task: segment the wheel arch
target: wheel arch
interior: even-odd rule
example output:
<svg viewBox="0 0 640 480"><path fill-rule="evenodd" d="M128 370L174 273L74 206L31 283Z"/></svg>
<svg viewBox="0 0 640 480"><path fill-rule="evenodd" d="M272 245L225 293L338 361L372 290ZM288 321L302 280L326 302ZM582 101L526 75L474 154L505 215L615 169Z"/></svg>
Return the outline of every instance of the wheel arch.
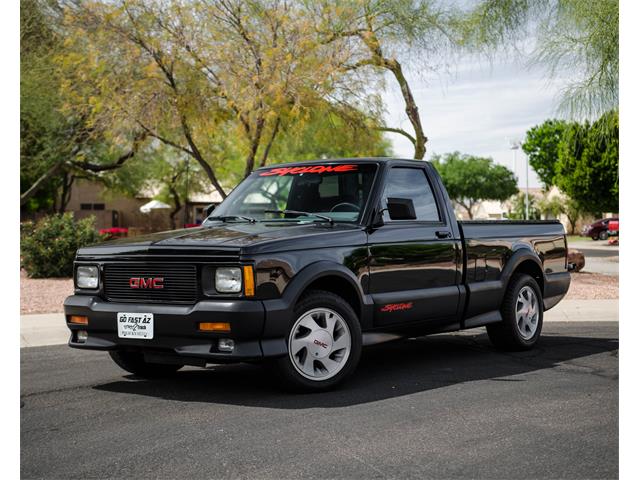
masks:
<svg viewBox="0 0 640 480"><path fill-rule="evenodd" d="M298 272L286 288L280 298L264 301L266 315L265 320L264 337L269 338L282 336L286 334L292 320L293 308L305 292L315 289L328 291L340 296L352 306L363 330L372 323L372 301L364 292L356 275L345 266L334 262L325 261L313 262Z"/></svg>
<svg viewBox="0 0 640 480"><path fill-rule="evenodd" d="M362 300L356 286L349 280L343 276L332 273L330 274L324 274L318 277L306 286L302 291L298 299L306 292L312 290L321 290L333 293L344 299L353 309L359 319L361 318L362 310Z"/></svg>
<svg viewBox="0 0 640 480"><path fill-rule="evenodd" d="M529 275L535 279L539 286L542 294L544 295L544 276L542 262L534 251L527 249L523 249L515 252L507 264L503 272L502 278L503 282L503 289L506 289L514 274L521 273Z"/></svg>

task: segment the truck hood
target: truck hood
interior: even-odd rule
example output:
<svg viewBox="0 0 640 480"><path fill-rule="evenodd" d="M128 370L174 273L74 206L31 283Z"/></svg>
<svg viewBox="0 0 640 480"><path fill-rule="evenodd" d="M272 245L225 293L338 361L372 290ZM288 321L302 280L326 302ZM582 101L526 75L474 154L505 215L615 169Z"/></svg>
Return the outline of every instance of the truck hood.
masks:
<svg viewBox="0 0 640 480"><path fill-rule="evenodd" d="M299 223L271 222L260 222L258 223L217 223L202 227L169 231L129 238L118 239L79 249L78 255L91 255L129 253L144 253L159 250L163 251L182 248L230 252L271 251L278 251L296 246L298 248L331 247L352 244L358 240L354 236L364 235L362 226L347 224L330 224L318 222Z"/></svg>

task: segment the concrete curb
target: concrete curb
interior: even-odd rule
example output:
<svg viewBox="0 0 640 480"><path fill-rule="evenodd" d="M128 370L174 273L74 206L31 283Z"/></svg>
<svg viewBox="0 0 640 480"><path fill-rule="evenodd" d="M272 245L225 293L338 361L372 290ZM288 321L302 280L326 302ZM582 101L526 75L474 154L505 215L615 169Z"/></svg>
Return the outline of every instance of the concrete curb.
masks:
<svg viewBox="0 0 640 480"><path fill-rule="evenodd" d="M618 298L608 300L565 300L549 311L545 312L544 322L583 322L587 321L600 322L618 322L619 311ZM21 335L20 348L52 345L67 344L69 338L69 334L63 313L51 313L49 314L41 314L21 315Z"/></svg>

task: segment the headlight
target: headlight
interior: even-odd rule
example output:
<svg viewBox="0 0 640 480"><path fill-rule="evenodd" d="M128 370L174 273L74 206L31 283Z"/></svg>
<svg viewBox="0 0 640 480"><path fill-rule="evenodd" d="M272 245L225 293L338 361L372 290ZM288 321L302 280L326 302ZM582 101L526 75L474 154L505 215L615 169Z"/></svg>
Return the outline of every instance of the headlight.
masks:
<svg viewBox="0 0 640 480"><path fill-rule="evenodd" d="M94 289L98 288L99 280L99 274L97 266L78 266L76 270L76 285L78 288L89 289Z"/></svg>
<svg viewBox="0 0 640 480"><path fill-rule="evenodd" d="M240 268L232 267L234 268L217 268L215 275L215 287L218 292L223 293L238 293L241 291L242 277Z"/></svg>

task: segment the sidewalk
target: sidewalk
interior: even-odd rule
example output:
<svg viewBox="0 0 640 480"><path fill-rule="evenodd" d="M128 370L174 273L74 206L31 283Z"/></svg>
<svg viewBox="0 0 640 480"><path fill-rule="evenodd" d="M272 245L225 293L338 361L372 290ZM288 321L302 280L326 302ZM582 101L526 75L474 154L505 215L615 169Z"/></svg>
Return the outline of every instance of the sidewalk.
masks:
<svg viewBox="0 0 640 480"><path fill-rule="evenodd" d="M21 315L21 348L51 345L66 344L69 338L69 333L62 313L52 313L50 314L41 314ZM618 299L612 300L565 300L549 311L545 313L544 322L583 321L618 322Z"/></svg>
<svg viewBox="0 0 640 480"><path fill-rule="evenodd" d="M545 312L543 322L567 321L572 322L596 321L605 322L618 322L619 318L619 299L603 299L599 300L564 300L549 311Z"/></svg>
<svg viewBox="0 0 640 480"><path fill-rule="evenodd" d="M35 314L21 315L21 323L20 330L21 336L20 343L20 347L32 347L49 345L66 344L70 336L63 313L51 313L49 314Z"/></svg>

